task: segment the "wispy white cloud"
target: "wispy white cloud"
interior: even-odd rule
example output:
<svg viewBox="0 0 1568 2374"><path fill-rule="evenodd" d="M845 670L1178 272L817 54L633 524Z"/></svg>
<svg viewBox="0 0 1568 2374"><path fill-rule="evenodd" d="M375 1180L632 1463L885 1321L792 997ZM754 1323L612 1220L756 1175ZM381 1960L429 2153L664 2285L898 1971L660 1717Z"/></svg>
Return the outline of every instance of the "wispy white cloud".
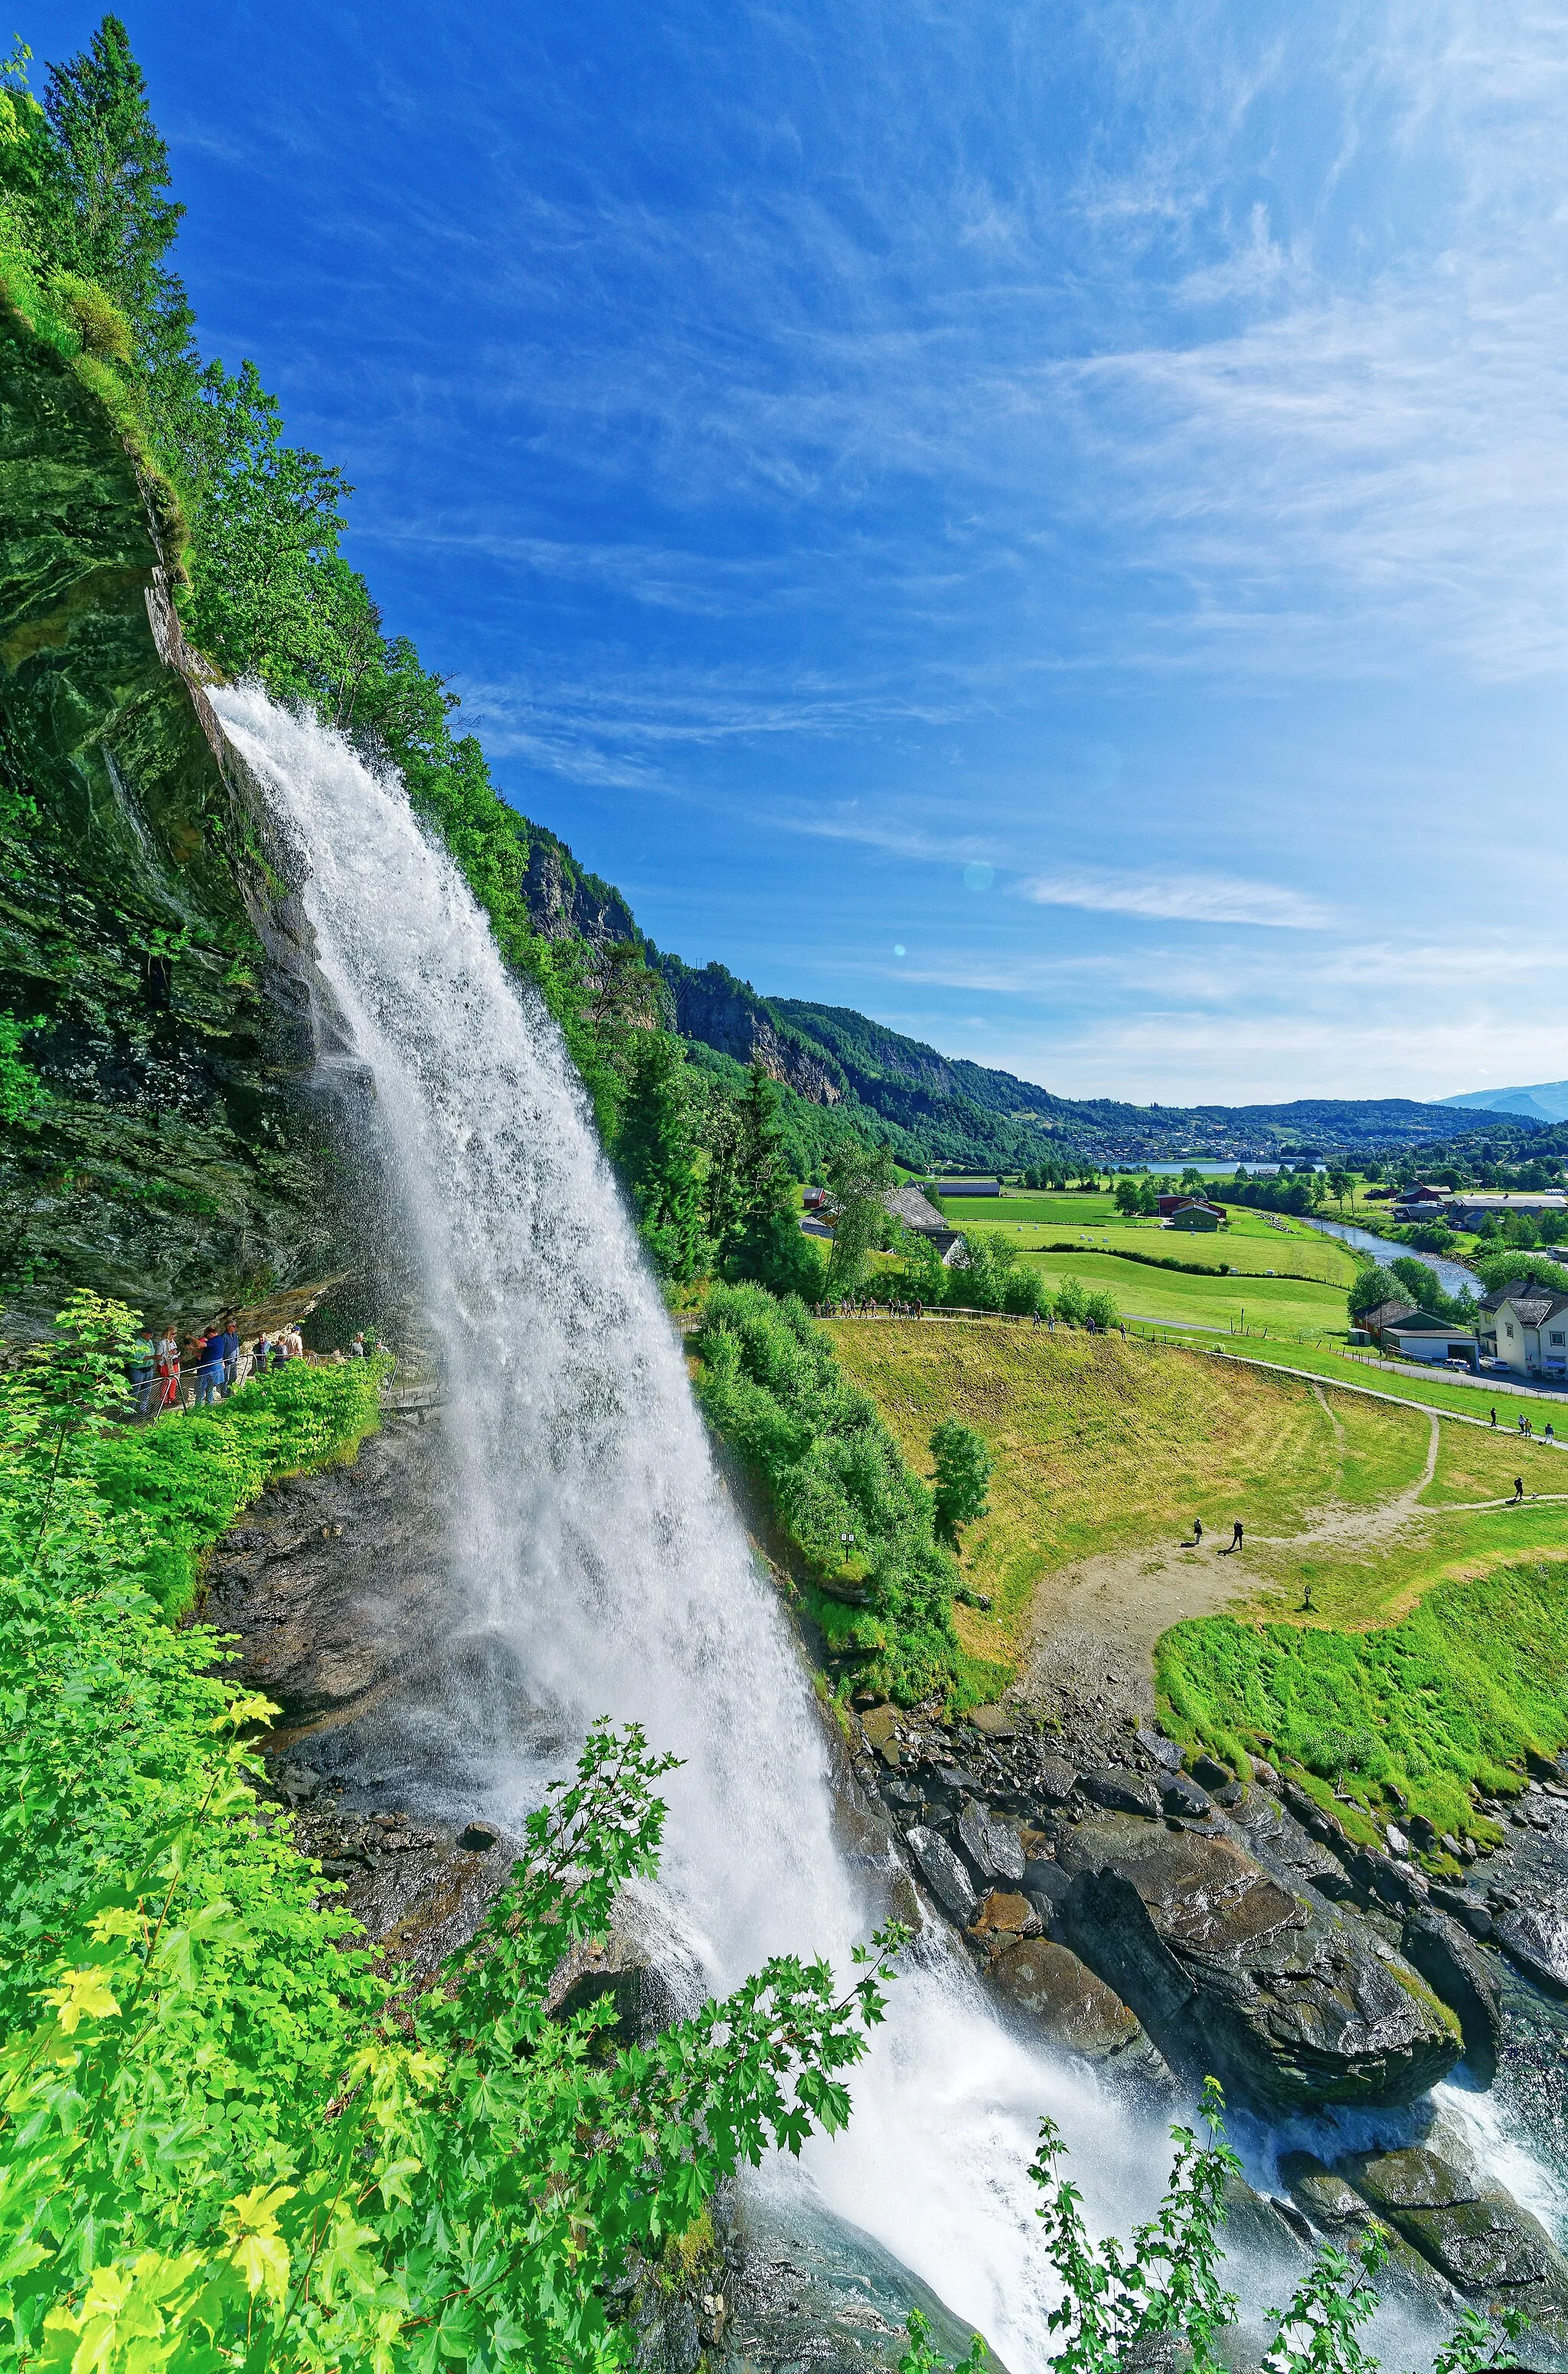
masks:
<svg viewBox="0 0 1568 2374"><path fill-rule="evenodd" d="M1311 898L1277 885L1219 875L1118 873L1083 869L1035 876L1019 885L1023 896L1036 903L1158 919L1212 923L1241 923L1297 930L1324 930L1332 919L1328 910Z"/></svg>

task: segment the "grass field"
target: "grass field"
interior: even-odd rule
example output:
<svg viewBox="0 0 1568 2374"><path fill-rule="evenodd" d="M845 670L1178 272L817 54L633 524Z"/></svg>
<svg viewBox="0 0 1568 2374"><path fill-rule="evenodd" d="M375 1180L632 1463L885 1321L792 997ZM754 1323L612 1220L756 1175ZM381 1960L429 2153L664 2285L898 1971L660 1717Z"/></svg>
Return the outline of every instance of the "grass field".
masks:
<svg viewBox="0 0 1568 2374"><path fill-rule="evenodd" d="M1020 1663L1039 1595L1075 1561L1113 1551L1170 1550L1199 1514L1212 1535L1239 1515L1246 1526L1246 1567L1233 1573L1255 1616L1355 1628L1394 1621L1438 1581L1473 1577L1495 1564L1568 1549L1568 1498L1499 1507L1522 1474L1527 1493L1568 1495L1568 1454L1460 1427L1441 1427L1434 1475L1418 1495L1432 1440L1428 1416L1258 1369L1148 1343L985 1324L911 1326L873 1320L829 1322L840 1360L871 1393L916 1471L929 1474L928 1436L940 1418L956 1415L985 1436L996 1463L989 1515L966 1534L963 1563L972 1585L993 1598L992 1612L961 1611L965 1644L982 1656ZM1401 1519L1390 1504L1409 1494L1412 1505Z"/></svg>
<svg viewBox="0 0 1568 2374"><path fill-rule="evenodd" d="M1108 1286L1122 1311L1169 1324L1223 1330L1265 1327L1277 1335L1343 1334L1347 1325L1344 1290L1341 1287L1290 1277L1201 1275L1142 1266L1097 1250L1083 1252L1025 1254L1026 1261L1052 1283L1072 1275L1086 1286Z"/></svg>
<svg viewBox="0 0 1568 2374"><path fill-rule="evenodd" d="M1172 1259L1222 1272L1228 1267L1245 1275L1262 1275L1269 1270L1336 1287L1343 1322L1343 1293L1356 1275L1357 1263L1348 1248L1294 1222L1270 1225L1270 1216L1253 1213L1236 1216L1225 1228L1205 1235L1176 1231L1150 1219L1127 1221L1114 1212L1078 1223L1024 1220L1014 1216L1016 1207L1011 1199L966 1213L950 1212L951 1223L970 1232L998 1231L1025 1252L1045 1251L1066 1244L1142 1256L1142 1262Z"/></svg>

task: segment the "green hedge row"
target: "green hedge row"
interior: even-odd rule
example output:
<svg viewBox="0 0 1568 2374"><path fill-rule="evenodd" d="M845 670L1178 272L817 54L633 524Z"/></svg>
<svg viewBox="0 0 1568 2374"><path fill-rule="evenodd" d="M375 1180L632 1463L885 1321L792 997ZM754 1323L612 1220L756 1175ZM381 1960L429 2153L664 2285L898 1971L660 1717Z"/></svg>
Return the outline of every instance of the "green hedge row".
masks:
<svg viewBox="0 0 1568 2374"><path fill-rule="evenodd" d="M809 1609L834 1654L851 1659L856 1677L908 1704L938 1692L960 1703L974 1700L976 1677L956 1639L951 1608L960 1580L955 1558L934 1536L932 1495L909 1468L869 1395L843 1373L824 1334L795 1297L779 1302L756 1287L717 1287L708 1295L695 1346L701 1362L696 1389L703 1409L718 1433L766 1485L780 1524L802 1557L811 1579Z"/></svg>

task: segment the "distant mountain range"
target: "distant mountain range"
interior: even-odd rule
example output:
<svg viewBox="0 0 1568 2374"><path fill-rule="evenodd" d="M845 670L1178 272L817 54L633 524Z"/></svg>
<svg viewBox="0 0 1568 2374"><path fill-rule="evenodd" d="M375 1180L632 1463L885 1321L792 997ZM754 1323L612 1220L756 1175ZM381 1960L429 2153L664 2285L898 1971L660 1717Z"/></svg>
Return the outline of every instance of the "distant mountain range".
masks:
<svg viewBox="0 0 1568 2374"><path fill-rule="evenodd" d="M1568 1122L1568 1080L1461 1094L1440 1100L1450 1107L1499 1112L1547 1122Z"/></svg>
<svg viewBox="0 0 1568 2374"><path fill-rule="evenodd" d="M1016 1169L1059 1156L1091 1160L1255 1160L1396 1152L1486 1128L1470 1108L1485 1103L1519 1130L1568 1115L1568 1083L1560 1111L1518 1112L1500 1099L1305 1099L1276 1104L1184 1107L1063 1098L1010 1073L943 1054L852 1009L761 994L716 961L697 970L645 938L621 894L580 866L567 845L546 829L529 823L526 889L536 927L554 937L575 932L595 942L635 939L664 979L676 1027L700 1067L728 1078L757 1059L784 1089L784 1118L800 1175L809 1175L835 1140L849 1133L885 1141L907 1166Z"/></svg>

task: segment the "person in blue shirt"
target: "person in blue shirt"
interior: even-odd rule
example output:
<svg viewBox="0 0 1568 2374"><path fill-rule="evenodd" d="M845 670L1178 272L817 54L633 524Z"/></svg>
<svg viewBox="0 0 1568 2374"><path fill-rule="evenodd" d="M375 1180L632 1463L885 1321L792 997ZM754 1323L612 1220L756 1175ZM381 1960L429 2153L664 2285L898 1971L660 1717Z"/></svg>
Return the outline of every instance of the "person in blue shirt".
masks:
<svg viewBox="0 0 1568 2374"><path fill-rule="evenodd" d="M240 1344L232 1313L223 1319L219 1345L222 1360L222 1387L225 1396L232 1391L235 1383Z"/></svg>
<svg viewBox="0 0 1568 2374"><path fill-rule="evenodd" d="M197 1406L210 1405L217 1400L221 1384L223 1365L219 1334L214 1329L195 1340L196 1371L195 1403Z"/></svg>

